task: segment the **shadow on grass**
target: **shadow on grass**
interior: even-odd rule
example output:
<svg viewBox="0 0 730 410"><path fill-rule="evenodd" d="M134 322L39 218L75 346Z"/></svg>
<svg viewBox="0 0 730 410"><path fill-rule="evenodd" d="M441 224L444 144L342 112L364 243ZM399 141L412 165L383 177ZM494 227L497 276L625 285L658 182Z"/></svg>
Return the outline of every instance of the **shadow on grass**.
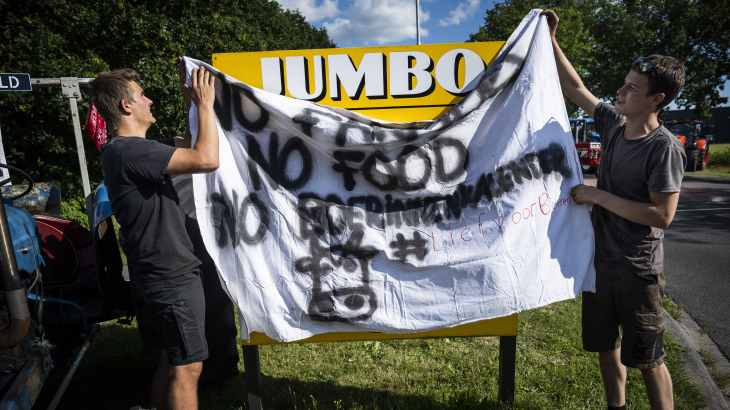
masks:
<svg viewBox="0 0 730 410"><path fill-rule="evenodd" d="M123 325L109 321L101 324L101 330L92 341L86 353L59 404L58 409L128 409L134 406L149 402L148 396L151 380L146 372L141 339L139 337L136 326ZM46 409L49 405L80 349L76 348L63 369L56 369L47 379L35 404L33 409Z"/></svg>
<svg viewBox="0 0 730 410"><path fill-rule="evenodd" d="M287 378L275 378L262 375L262 381L264 388L264 395L263 400L265 409L295 409L299 410L320 409L361 409L366 410L385 409L451 409L480 410L503 409L502 403L495 397L479 397L468 390L452 392L450 397L443 397L437 402L434 397L418 395L403 395L376 389L371 389L340 385L330 382L310 382ZM533 407L519 406L523 409L532 409Z"/></svg>
<svg viewBox="0 0 730 410"><path fill-rule="evenodd" d="M129 409L135 406L150 407L149 398L151 377L146 368L141 341L136 326L121 325L115 322L101 323L101 331L93 340L60 402L58 409ZM502 405L495 397L479 398L467 389L448 393L450 397L441 397L437 401L432 397L417 395L403 395L381 390L340 385L331 381L304 381L291 378L279 378L263 375L264 409L441 409L501 409ZM239 375L218 385L199 390L200 409L248 409L245 376L242 371ZM33 409L43 409L47 408L80 349L77 348L65 367L53 373L47 380ZM371 377L364 373L363 378Z"/></svg>
<svg viewBox="0 0 730 410"><path fill-rule="evenodd" d="M495 338L454 338L372 343L360 342L307 345L268 346L261 349L264 409L324 410L449 409L483 410L503 408L497 399L498 345ZM570 300L520 314L520 333L518 337L516 409L561 409L566 410L605 409L605 401L596 354L584 352L580 345L580 300ZM59 405L59 409L127 409L139 405L148 409L151 380L146 370L141 341L135 324L128 326L107 321L93 342ZM242 362L238 364L241 374L219 385L199 390L200 409L248 409L245 379ZM703 400L698 390L691 386L682 371L681 348L667 339L667 364L674 380L676 409L683 410L701 408ZM640 373L632 369L628 374L627 401L634 410L650 410ZM46 409L68 368L49 377L36 404L35 409Z"/></svg>

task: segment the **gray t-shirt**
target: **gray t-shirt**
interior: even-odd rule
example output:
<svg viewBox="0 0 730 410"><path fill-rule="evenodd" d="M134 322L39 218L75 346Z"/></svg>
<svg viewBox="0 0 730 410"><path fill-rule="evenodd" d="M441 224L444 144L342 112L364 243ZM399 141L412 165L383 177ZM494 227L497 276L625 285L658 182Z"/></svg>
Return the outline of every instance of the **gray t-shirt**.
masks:
<svg viewBox="0 0 730 410"><path fill-rule="evenodd" d="M662 125L645 137L635 140L624 139L625 117L615 113L612 105L600 103L596 107L594 116L597 131L601 137L602 153L599 171L598 188L625 199L638 202L651 203L649 192L679 192L686 163L686 157L682 143ZM663 272L663 229L651 227L627 220L597 205L593 206L592 217L596 241L596 263L630 273L646 275Z"/></svg>

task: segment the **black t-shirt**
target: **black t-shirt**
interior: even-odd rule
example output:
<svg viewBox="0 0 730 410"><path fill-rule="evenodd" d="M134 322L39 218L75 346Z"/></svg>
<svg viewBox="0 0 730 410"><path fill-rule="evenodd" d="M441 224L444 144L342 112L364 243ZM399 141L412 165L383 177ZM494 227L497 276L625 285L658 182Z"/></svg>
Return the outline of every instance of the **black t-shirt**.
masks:
<svg viewBox="0 0 730 410"><path fill-rule="evenodd" d="M193 246L185 228L185 217L177 194L173 186L170 176L164 173L175 150L174 139L153 140L137 137L116 137L110 142L101 146L101 161L112 212L121 226L119 234L122 249L126 255L131 272L135 275L142 275L152 278L166 279L178 276L202 264L193 254Z"/></svg>
<svg viewBox="0 0 730 410"><path fill-rule="evenodd" d="M594 117L597 130L601 138L602 155L597 184L598 188L625 199L637 202L650 203L650 192L679 192L686 163L686 157L682 143L662 125L645 137L634 140L624 139L625 117L615 113L613 106L600 102L596 107ZM615 214L599 206L594 204L592 215L596 241L596 262L608 267L635 274L656 274L663 271L663 229L656 228L632 222Z"/></svg>

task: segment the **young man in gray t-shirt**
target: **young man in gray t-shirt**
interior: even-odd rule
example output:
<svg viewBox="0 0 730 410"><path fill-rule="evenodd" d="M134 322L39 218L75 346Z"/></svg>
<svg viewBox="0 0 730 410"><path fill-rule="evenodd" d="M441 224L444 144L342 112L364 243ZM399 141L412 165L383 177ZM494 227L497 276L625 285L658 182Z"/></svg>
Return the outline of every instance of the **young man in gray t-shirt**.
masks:
<svg viewBox="0 0 730 410"><path fill-rule="evenodd" d="M594 119L602 141L602 155L597 188L577 184L570 194L577 204L593 204L592 217L596 243L596 293L583 293L583 345L586 350L599 353L599 361L609 409L625 409L626 366L641 370L652 409L673 409L673 391L671 377L663 361L665 320L662 302L665 280L663 270L663 231L672 221L677 206L686 158L683 146L663 125L656 115L676 97L684 84L685 72L683 63L675 58L655 55L635 60L618 93L616 107L601 102L587 90L556 42L555 33L559 19L552 10L540 13L547 16L562 90L569 98Z"/></svg>

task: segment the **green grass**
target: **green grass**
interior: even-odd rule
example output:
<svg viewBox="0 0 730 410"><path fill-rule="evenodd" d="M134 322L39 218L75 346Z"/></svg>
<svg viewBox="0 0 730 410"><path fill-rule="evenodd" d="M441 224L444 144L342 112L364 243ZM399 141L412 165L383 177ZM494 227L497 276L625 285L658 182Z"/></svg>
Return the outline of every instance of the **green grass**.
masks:
<svg viewBox="0 0 730 410"><path fill-rule="evenodd" d="M730 375L722 372L718 367L716 358L708 351L701 347L698 352L703 362L718 386L722 389L726 387L730 382ZM670 296L665 296L663 303L664 307L675 320L680 320L681 314L684 308L684 306L675 302ZM703 335L708 335L711 331L706 328L700 328L699 333Z"/></svg>
<svg viewBox="0 0 730 410"><path fill-rule="evenodd" d="M682 312L684 308L684 305L679 304L674 301L672 297L668 295L666 295L663 300L663 306L666 311L676 320L680 320Z"/></svg>
<svg viewBox="0 0 730 410"><path fill-rule="evenodd" d="M710 144L710 155L705 170L687 174L687 175L704 176L709 176L730 177L730 144Z"/></svg>
<svg viewBox="0 0 730 410"><path fill-rule="evenodd" d="M703 362L708 369L711 376L715 381L719 388L724 389L730 382L730 375L723 372L718 368L716 359L710 352L703 348L699 348L698 352Z"/></svg>
<svg viewBox="0 0 730 410"><path fill-rule="evenodd" d="M710 153L712 154L713 152L718 153L727 152L725 151L730 151L730 143L719 144L715 144L711 143L710 146Z"/></svg>
<svg viewBox="0 0 730 410"><path fill-rule="evenodd" d="M265 409L499 409L497 390L499 337L476 337L420 340L260 346ZM517 361L516 398L515 409L605 409L605 401L596 354L584 352L581 346L580 299L557 303L520 314ZM148 409L150 380L145 371L141 345L135 325L127 326L110 322L102 324L102 332L96 337L61 403L61 409L127 409L138 404ZM218 386L200 391L200 409L245 409L245 378L243 374ZM680 355L681 347L667 339L667 364L673 377L677 409L695 409L702 406L701 394L689 384L681 369ZM629 369L626 401L632 409L649 409L639 370ZM64 374L53 374L43 389L36 408L46 408Z"/></svg>

